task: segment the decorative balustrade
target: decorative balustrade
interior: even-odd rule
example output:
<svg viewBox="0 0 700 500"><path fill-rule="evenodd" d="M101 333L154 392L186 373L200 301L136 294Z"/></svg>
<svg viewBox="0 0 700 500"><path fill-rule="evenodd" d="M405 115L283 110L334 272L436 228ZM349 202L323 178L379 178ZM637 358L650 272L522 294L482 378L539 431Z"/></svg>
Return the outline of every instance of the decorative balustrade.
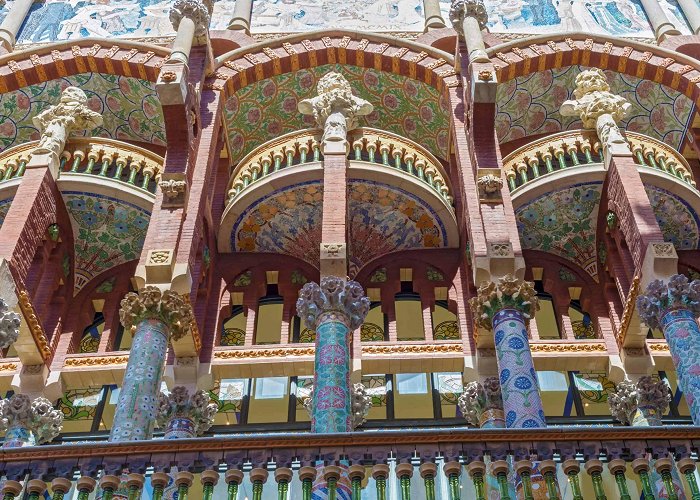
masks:
<svg viewBox="0 0 700 500"><path fill-rule="evenodd" d="M424 148L402 137L392 133L368 128L359 128L350 132L348 138L350 145L349 160L373 163L396 169L414 177L434 190L449 203L451 203L450 189L446 173L439 160ZM287 134L261 145L242 159L234 170L228 188L228 203L232 202L250 185L279 170L323 160L320 145L321 132L314 129L310 129Z"/></svg>
<svg viewBox="0 0 700 500"><path fill-rule="evenodd" d="M163 158L145 149L123 142L110 139L93 137L89 138L71 138L61 156L60 165L61 175L75 173L88 174L120 181L154 193L163 167ZM31 152L38 143L34 141L8 149L0 154L0 182L22 176L31 157Z"/></svg>
<svg viewBox="0 0 700 500"><path fill-rule="evenodd" d="M513 191L525 184L542 176L561 170L601 163L604 161L600 142L595 131L585 130L575 130L556 134L539 139L519 148L504 158L503 163L510 190ZM637 165L656 169L696 187L690 167L684 157L678 152L661 141L639 133L628 131L624 133L629 142Z"/></svg>
<svg viewBox="0 0 700 500"><path fill-rule="evenodd" d="M50 481L53 498L63 498L74 485L79 498L87 498L98 484L105 492L105 498L128 493L129 498L140 498L140 491L150 483L154 498L160 498L172 475L181 499L189 494L209 500L216 498L240 499L244 494L255 500L274 496L310 500L316 475L332 488L345 491L343 496L357 500L369 494L381 500L397 497L408 499L413 491L415 498L449 500L486 498L487 489L501 498L508 498L509 481L517 482L525 498L534 498L533 489L549 490L549 498L559 498L559 491L569 490L574 498L594 498L621 498L635 493L646 498L675 498L675 488L687 489L688 497L697 498L698 488L695 472L698 445L696 429L668 426L632 428L570 427L538 429L536 434L527 429L399 429L330 435L275 433L167 440L151 440L122 443L83 443L0 449L0 474L6 477L2 487L3 500L19 498L23 481L30 498L41 498ZM376 481L366 481L371 475Z"/></svg>

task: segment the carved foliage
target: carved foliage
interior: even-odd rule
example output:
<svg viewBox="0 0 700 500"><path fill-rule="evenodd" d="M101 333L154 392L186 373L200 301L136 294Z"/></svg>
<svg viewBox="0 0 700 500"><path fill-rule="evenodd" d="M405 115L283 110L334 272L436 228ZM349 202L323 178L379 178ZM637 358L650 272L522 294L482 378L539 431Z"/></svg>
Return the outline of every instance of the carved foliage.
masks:
<svg viewBox="0 0 700 500"><path fill-rule="evenodd" d="M28 396L21 394L15 394L11 397L0 401L0 430L5 431L14 427L21 427L27 429L33 433L38 445L52 440L62 431L63 415L60 411L54 409L50 401L42 397L37 398L32 401Z"/></svg>
<svg viewBox="0 0 700 500"><path fill-rule="evenodd" d="M211 16L213 9L213 2L210 0L176 0L170 11L169 17L174 29L178 30L180 24L183 18L188 18L192 20L195 26L195 36L202 36L207 32L211 20Z"/></svg>
<svg viewBox="0 0 700 500"><path fill-rule="evenodd" d="M133 292L126 295L121 302L120 319L123 326L134 333L138 323L146 319L155 319L163 321L169 328L173 340L178 340L186 335L191 335L196 326L191 306L186 298L170 290L162 292L156 287L150 286L140 290L138 294Z"/></svg>
<svg viewBox="0 0 700 500"><path fill-rule="evenodd" d="M463 415L472 425L479 426L481 415L484 411L491 409L496 409L503 410L503 404L500 383L497 377L490 377L485 379L483 385L481 383L474 381L465 386L464 391L458 399L457 403Z"/></svg>
<svg viewBox="0 0 700 500"><path fill-rule="evenodd" d="M299 316L304 318L307 325L315 327L318 319L322 313L331 312L337 312L348 318L348 325L353 331L361 325L369 311L370 301L365 295L360 283L333 276L322 277L320 285L312 282L306 283L299 292L299 298L297 302L297 309Z"/></svg>
<svg viewBox="0 0 700 500"><path fill-rule="evenodd" d="M640 378L636 384L626 380L619 383L616 387L616 391L608 395L608 400L612 416L624 424L631 424L637 410L641 407L652 409L659 415L663 414L666 410L671 399L671 394L670 389L664 381L654 379L648 375Z"/></svg>
<svg viewBox="0 0 700 500"><path fill-rule="evenodd" d="M10 310L6 302L0 298L0 348L4 348L8 347L16 341L19 335L20 315Z"/></svg>
<svg viewBox="0 0 700 500"><path fill-rule="evenodd" d="M156 419L156 425L162 428L167 427L170 420L174 418L182 418L191 420L194 424L195 435L200 435L210 428L213 423L218 407L216 403L211 402L209 394L205 391L199 390L191 395L186 387L182 386L176 386L169 395L159 393L159 400L158 411Z"/></svg>
<svg viewBox="0 0 700 500"><path fill-rule="evenodd" d="M637 307L640 318L648 325L653 328L659 328L659 322L665 313L674 309L686 309L692 311L697 317L700 313L700 280L689 281L685 275L676 274L672 276L666 284L661 280L654 280L648 286L645 294L638 297L637 302Z"/></svg>
<svg viewBox="0 0 700 500"><path fill-rule="evenodd" d="M488 20L488 14L483 0L452 0L452 2L449 13L449 18L454 28L461 34L463 21L467 17L473 17L478 21L479 25L482 30L486 27Z"/></svg>
<svg viewBox="0 0 700 500"><path fill-rule="evenodd" d="M526 322L532 318L539 307L533 283L523 281L513 275L509 274L499 279L498 283L490 282L483 282L477 292L477 297L470 299L470 304L478 325L488 330L492 329L492 318L498 311L508 308L518 309L522 314Z"/></svg>

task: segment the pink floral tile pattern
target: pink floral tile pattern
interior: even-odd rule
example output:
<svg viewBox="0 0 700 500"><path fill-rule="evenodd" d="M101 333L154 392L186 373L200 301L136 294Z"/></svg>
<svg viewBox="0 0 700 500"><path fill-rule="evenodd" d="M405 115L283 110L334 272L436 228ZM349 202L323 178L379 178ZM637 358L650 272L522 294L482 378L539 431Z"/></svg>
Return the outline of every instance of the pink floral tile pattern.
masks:
<svg viewBox="0 0 700 500"><path fill-rule="evenodd" d="M496 128L501 144L532 135L549 134L583 127L579 119L561 116L558 110L564 101L571 98L576 76L585 67L573 66L567 68L543 71L515 79L498 86ZM605 71L613 93L621 95L628 99L632 105L631 111L622 124L625 129L645 134L663 141L675 148L679 148L688 128L694 106L691 100L684 95L648 80L643 80L632 76Z"/></svg>
<svg viewBox="0 0 700 500"><path fill-rule="evenodd" d="M89 135L116 139L165 145L165 132L162 110L152 83L139 79L114 75L91 73L83 73L30 86L0 95L0 151L39 137L39 132L32 122L32 118L48 107L55 104L59 101L61 91L68 86L79 86L88 96L87 105L94 111L101 113L104 119L104 125L89 133Z"/></svg>
<svg viewBox="0 0 700 500"><path fill-rule="evenodd" d="M316 85L321 77L331 71L341 72L350 81L355 94L371 102L376 107L372 114L363 118L360 125L391 131L418 142L439 156L446 157L449 126L446 103L443 96L435 89L419 81L385 72L352 66L325 65L319 67L278 76L260 81L242 89L226 102L224 112L231 157L236 161L259 145L282 134L315 126L313 117L305 116L298 112L297 105L299 101L316 95Z"/></svg>

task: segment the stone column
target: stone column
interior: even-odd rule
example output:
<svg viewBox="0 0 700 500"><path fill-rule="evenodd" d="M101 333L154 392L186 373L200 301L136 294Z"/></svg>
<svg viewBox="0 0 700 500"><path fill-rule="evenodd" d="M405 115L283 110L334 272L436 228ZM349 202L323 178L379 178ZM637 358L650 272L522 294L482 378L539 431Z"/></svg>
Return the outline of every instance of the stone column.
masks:
<svg viewBox="0 0 700 500"><path fill-rule="evenodd" d="M475 381L468 384L458 399L458 405L463 415L472 425L482 428L505 428L505 420L501 390L501 386L497 377L489 377L484 380L483 384Z"/></svg>
<svg viewBox="0 0 700 500"><path fill-rule="evenodd" d="M649 376L643 376L636 383L626 380L617 384L616 391L609 396L608 401L612 416L624 424L634 426L662 426L661 417L668 407L671 397L670 389L664 381L656 380Z"/></svg>
<svg viewBox="0 0 700 500"><path fill-rule="evenodd" d="M193 44L200 45L206 42L213 6L212 0L176 0L171 9L169 15L170 20L176 32L175 38L173 42L171 55L169 61L174 62L188 63L191 49Z"/></svg>
<svg viewBox="0 0 700 500"><path fill-rule="evenodd" d="M33 400L28 396L23 394L15 394L9 398L0 401L0 429L6 433L2 448L13 448L45 443L51 441L62 431L63 415L60 411L54 409L50 401L42 397L38 397Z"/></svg>
<svg viewBox="0 0 700 500"><path fill-rule="evenodd" d="M425 31L429 31L431 29L436 29L445 28L446 24L441 12L439 0L423 0L425 23Z"/></svg>
<svg viewBox="0 0 700 500"><path fill-rule="evenodd" d="M700 34L700 6L696 0L678 0L679 5L690 25L692 32L697 35Z"/></svg>
<svg viewBox="0 0 700 500"><path fill-rule="evenodd" d="M16 42L16 38L22 25L26 18L33 3L33 0L15 0L7 15L0 26L0 45L8 52L12 52Z"/></svg>
<svg viewBox="0 0 700 500"><path fill-rule="evenodd" d="M662 42L669 36L681 35L680 32L669 19L663 9L662 9L658 0L641 0L644 11L652 26L657 42Z"/></svg>
<svg viewBox="0 0 700 500"><path fill-rule="evenodd" d="M478 62L482 63L491 61L486 54L486 50L481 31L486 28L488 20L488 15L483 0L452 0L449 17L453 26L460 36L464 39L469 52L469 63Z"/></svg>
<svg viewBox="0 0 700 500"><path fill-rule="evenodd" d="M250 27L252 11L252 0L236 0L234 7L233 16L227 28L233 30L241 30L250 35Z"/></svg>
<svg viewBox="0 0 700 500"><path fill-rule="evenodd" d="M532 283L523 281L512 275L507 275L499 279L498 283L485 282L478 288L478 296L471 299L470 304L480 327L494 331L494 337L506 424L507 428L546 428L545 418L536 375L528 341L527 324L538 308L536 293Z"/></svg>
<svg viewBox="0 0 700 500"><path fill-rule="evenodd" d="M157 427L165 428L165 439L192 438L201 435L211 427L218 408L216 404L211 402L211 398L206 391L200 390L191 395L186 387L176 385L168 395L161 393L159 395L158 412L156 420Z"/></svg>
<svg viewBox="0 0 700 500"><path fill-rule="evenodd" d="M350 349L351 333L361 325L369 310L370 302L357 282L333 276L328 276L321 279L321 284L307 283L300 291L300 296L297 302L298 315L304 318L306 324L316 330L314 378L314 393L312 405L312 432L323 433L352 432L353 418L351 404L350 373Z"/></svg>
<svg viewBox="0 0 700 500"><path fill-rule="evenodd" d="M149 286L140 290L138 294L130 293L121 301L120 320L125 329L132 332L134 336L114 418L110 441L125 441L146 440L151 438L157 415L158 396L160 392L161 380L168 344L171 339L175 341L187 335L191 335L194 319L190 305L184 297L170 290L162 292L156 287Z"/></svg>
<svg viewBox="0 0 700 500"><path fill-rule="evenodd" d="M695 425L700 425L700 330L697 319L700 314L700 280L689 282L687 277L680 275L673 275L666 284L660 280L654 280L647 286L646 293L637 299L637 307L640 318L651 328L661 328L669 346L673 362L676 368L678 383L683 392Z"/></svg>

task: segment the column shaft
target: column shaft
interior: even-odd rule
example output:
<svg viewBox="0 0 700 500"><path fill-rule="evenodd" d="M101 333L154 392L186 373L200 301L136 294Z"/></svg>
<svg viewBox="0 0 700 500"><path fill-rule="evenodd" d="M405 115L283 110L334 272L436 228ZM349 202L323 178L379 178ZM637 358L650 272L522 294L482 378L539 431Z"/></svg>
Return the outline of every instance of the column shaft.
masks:
<svg viewBox="0 0 700 500"><path fill-rule="evenodd" d="M173 43L170 61L178 61L186 64L188 63L191 50L193 43L195 32L195 24L193 20L188 17L183 17L180 22Z"/></svg>
<svg viewBox="0 0 700 500"><path fill-rule="evenodd" d="M657 0L641 0L641 3L652 26L656 39L660 42L670 35L680 35L680 33L669 19Z"/></svg>
<svg viewBox="0 0 700 500"><path fill-rule="evenodd" d="M679 5L690 25L691 29L694 34L700 34L700 6L696 0L677 0Z"/></svg>
<svg viewBox="0 0 700 500"><path fill-rule="evenodd" d="M469 58L470 62L478 62L482 63L491 61L486 54L486 50L483 38L481 32L481 28L479 22L475 17L468 16L464 18L463 25L463 33L465 41L469 54Z"/></svg>
<svg viewBox="0 0 700 500"><path fill-rule="evenodd" d="M423 0L425 23L426 32L430 29L437 29L446 27L446 24L441 12L439 0Z"/></svg>
<svg viewBox="0 0 700 500"><path fill-rule="evenodd" d="M228 29L239 30L245 31L246 33L250 33L250 28L252 9L252 0L236 0L233 13L233 16L228 26Z"/></svg>
<svg viewBox="0 0 700 500"><path fill-rule="evenodd" d="M12 5L7 15L0 26L0 45L9 52L12 51L16 42L16 38L23 23L33 3L33 0L16 0Z"/></svg>

